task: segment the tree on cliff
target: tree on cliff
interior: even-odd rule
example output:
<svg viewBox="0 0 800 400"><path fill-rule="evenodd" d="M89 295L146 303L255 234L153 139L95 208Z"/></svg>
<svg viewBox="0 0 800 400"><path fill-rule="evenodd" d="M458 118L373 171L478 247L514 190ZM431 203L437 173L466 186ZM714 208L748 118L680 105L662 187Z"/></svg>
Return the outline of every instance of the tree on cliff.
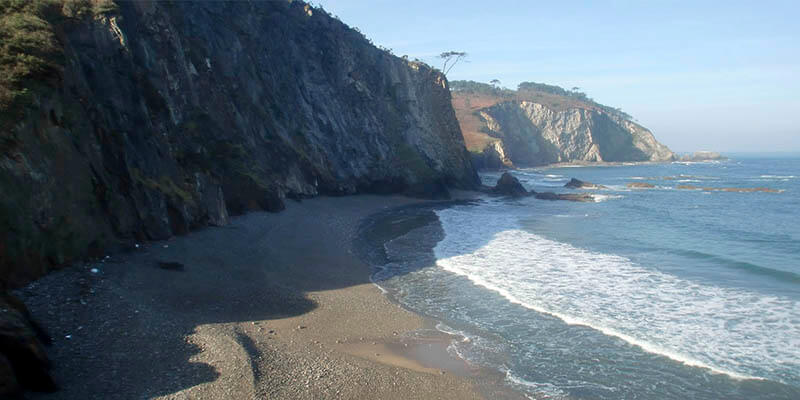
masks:
<svg viewBox="0 0 800 400"><path fill-rule="evenodd" d="M444 52L439 55L439 58L442 58L444 61L442 71L445 75L461 60L467 56L467 52L449 51L448 52ZM448 64L452 61L452 62L448 69Z"/></svg>

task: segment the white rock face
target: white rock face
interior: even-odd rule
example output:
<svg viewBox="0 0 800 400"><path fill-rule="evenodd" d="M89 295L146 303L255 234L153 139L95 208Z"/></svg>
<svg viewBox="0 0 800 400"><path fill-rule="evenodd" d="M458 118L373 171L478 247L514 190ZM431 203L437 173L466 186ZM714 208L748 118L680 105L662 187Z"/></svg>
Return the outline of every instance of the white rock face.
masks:
<svg viewBox="0 0 800 400"><path fill-rule="evenodd" d="M666 161L676 158L674 154L665 146L658 142L650 131L635 123L601 111L575 108L562 111L555 111L541 104L525 101L520 102L514 101L496 104L483 110L479 113L485 124L486 131L492 136L502 140L503 154L517 166L538 165L563 162Z"/></svg>

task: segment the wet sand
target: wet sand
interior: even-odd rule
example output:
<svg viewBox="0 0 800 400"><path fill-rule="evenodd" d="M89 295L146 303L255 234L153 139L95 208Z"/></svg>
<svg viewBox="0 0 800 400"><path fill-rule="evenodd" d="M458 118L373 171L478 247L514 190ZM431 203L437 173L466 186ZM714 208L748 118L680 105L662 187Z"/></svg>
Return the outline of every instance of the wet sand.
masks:
<svg viewBox="0 0 800 400"><path fill-rule="evenodd" d="M131 253L111 256L103 262L75 266L53 273L19 292L36 318L48 328L55 341L49 352L55 366L53 373L62 390L56 393L31 396L38 399L101 399L160 398L168 399L277 398L308 399L339 398L432 399L522 398L503 387L501 375L472 366L447 352L451 337L431 329L436 323L395 305L369 279L371 269L358 254L356 243L360 223L370 215L395 207L420 204L425 201L395 196L362 196L319 198L289 203L282 213L254 213L232 219L230 226L206 229L166 241L143 244ZM159 269L159 262L180 263L183 269Z"/></svg>

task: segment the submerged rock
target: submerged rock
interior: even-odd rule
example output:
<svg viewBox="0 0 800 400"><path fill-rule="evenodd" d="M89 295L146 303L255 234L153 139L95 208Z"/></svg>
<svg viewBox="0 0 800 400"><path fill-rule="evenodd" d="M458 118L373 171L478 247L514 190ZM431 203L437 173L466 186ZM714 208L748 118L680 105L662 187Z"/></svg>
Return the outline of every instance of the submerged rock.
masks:
<svg viewBox="0 0 800 400"><path fill-rule="evenodd" d="M655 188L655 185L645 182L632 182L625 185L629 188L642 189L648 189Z"/></svg>
<svg viewBox="0 0 800 400"><path fill-rule="evenodd" d="M571 194L573 193L562 194L551 192L541 192L534 194L535 198L542 200L560 200L580 202L593 202L595 201L594 197L590 194Z"/></svg>

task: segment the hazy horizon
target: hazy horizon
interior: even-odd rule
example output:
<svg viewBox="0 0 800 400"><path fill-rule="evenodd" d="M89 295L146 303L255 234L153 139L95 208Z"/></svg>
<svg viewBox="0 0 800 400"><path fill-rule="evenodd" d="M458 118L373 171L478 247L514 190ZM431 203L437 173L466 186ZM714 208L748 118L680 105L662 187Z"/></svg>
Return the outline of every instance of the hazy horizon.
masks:
<svg viewBox="0 0 800 400"><path fill-rule="evenodd" d="M750 2L729 2L712 4L672 1L656 5L610 0L602 3L576 2L569 4L523 2L497 5L473 1L450 4L413 1L400 3L381 0L366 4L353 0L327 0L314 2L349 25L358 28L377 45L391 48L396 55L420 59L440 69L442 61L436 56L443 51L465 51L470 55L447 75L449 80L472 80L482 82L499 79L502 86L514 89L523 80L559 85L566 88L577 87L598 102L623 109L655 134L658 140L677 152L704 150L727 152L800 152L800 54L800 28L795 19L800 7L792 2L773 2L760 6Z"/></svg>

